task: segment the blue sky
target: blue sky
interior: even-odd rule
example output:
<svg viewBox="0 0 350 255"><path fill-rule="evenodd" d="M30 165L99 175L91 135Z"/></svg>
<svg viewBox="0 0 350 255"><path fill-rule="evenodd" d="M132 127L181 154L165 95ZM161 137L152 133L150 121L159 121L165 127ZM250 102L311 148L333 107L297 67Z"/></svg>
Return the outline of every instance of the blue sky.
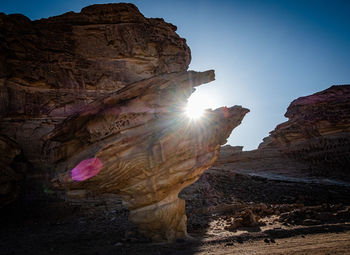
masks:
<svg viewBox="0 0 350 255"><path fill-rule="evenodd" d="M283 115L292 100L325 89L334 84L350 84L350 1L294 0L266 0L262 1L246 0L229 1L221 0L175 0L148 0L138 1L126 1L134 3L146 17L161 17L177 26L179 36L186 38L192 52L192 61L189 69L200 71L216 69L216 81L202 86L195 92L194 96L208 98L208 107L216 108L222 106L243 105L251 110L242 123L233 133L229 139L229 145L244 145L246 150L256 148L263 138L280 123L286 120ZM0 12L8 13L21 13L32 19L47 17L70 11L79 12L81 8L91 4L113 2L115 1L65 0L51 0L13 1L0 0Z"/></svg>

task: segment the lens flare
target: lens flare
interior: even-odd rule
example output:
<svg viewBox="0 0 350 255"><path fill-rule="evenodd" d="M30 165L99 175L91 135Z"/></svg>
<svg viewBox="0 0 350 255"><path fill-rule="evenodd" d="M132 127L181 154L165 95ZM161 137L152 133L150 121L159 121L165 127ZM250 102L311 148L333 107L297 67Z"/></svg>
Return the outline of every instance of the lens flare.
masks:
<svg viewBox="0 0 350 255"><path fill-rule="evenodd" d="M103 163L97 158L92 158L81 161L75 168L74 167L71 171L71 176L74 181L83 181L88 179L98 174L102 167L103 167Z"/></svg>

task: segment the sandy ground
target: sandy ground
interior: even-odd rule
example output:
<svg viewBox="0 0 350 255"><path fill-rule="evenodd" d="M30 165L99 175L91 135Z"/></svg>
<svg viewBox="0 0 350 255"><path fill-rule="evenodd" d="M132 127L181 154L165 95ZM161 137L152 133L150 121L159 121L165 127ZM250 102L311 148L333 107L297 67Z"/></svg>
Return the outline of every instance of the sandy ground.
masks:
<svg viewBox="0 0 350 255"><path fill-rule="evenodd" d="M266 242L262 240L254 241L250 241L241 244L232 242L224 245L218 245L206 246L194 254L243 254L279 254L277 255L298 254L350 254L350 231L339 233L313 234L304 236L298 236L280 239L274 239L274 243L271 243L267 238Z"/></svg>

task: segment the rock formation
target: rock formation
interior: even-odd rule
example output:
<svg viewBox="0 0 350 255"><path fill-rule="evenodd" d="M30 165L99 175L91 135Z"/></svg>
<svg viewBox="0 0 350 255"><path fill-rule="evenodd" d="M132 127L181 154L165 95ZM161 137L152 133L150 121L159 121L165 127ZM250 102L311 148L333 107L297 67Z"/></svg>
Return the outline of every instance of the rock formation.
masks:
<svg viewBox="0 0 350 255"><path fill-rule="evenodd" d="M240 148L225 148L226 153L221 154L221 163L230 162L234 163L233 167L259 170L284 168L291 169L302 169L318 174L329 176L348 177L349 173L350 159L350 85L341 85L339 86L333 86L325 90L309 96L301 97L293 101L288 108L285 115L289 120L277 126L256 150L248 152L242 152Z"/></svg>
<svg viewBox="0 0 350 255"><path fill-rule="evenodd" d="M130 218L143 233L155 240L173 240L187 236L186 225L185 202L178 198L178 193L186 186L196 181L200 176L218 157L220 146L225 143L233 128L239 124L248 110L239 106L206 111L202 121L192 121L184 116L184 107L195 86L214 80L214 71L199 72L187 71L190 60L190 51L185 41L175 33L176 27L159 19L145 18L133 4L108 4L85 7L79 14L71 12L55 17L33 21L21 15L0 15L0 68L0 119L0 132L16 141L27 159L34 165L35 175L44 180L56 176L53 180L54 184L70 192L91 190L95 193L113 193L121 195L125 204L130 210Z"/></svg>
<svg viewBox="0 0 350 255"><path fill-rule="evenodd" d="M155 77L132 84L128 88L89 105L88 109L64 121L61 126L49 134L48 139L60 141L59 149L51 148L58 163L58 169L62 172L57 181L62 185L70 189L88 189L97 192L120 193L126 205L130 210L130 219L146 234L157 240L164 238L172 240L186 236L186 226L185 201L178 198L178 194L183 188L196 181L204 171L212 165L218 156L220 144L224 144L232 129L240 123L247 110L241 107L223 108L206 112L206 119L199 123L194 122L185 117L182 110L183 104L195 85L210 80L213 76L212 72L199 73L191 72L168 74ZM71 170L85 159L99 159L102 164L98 174L82 183L74 181Z"/></svg>

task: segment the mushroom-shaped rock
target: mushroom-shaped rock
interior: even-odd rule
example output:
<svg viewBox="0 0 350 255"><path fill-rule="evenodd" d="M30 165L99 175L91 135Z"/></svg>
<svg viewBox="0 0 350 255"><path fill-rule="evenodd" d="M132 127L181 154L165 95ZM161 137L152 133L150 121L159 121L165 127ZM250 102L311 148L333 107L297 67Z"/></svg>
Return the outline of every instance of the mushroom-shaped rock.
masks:
<svg viewBox="0 0 350 255"><path fill-rule="evenodd" d="M130 211L129 219L138 226L141 232L155 240L166 240L170 241L187 236L186 227L185 201L178 198L178 193L185 187L196 181L205 170L211 166L218 157L220 146L225 143L233 128L240 124L244 116L250 110L237 106L229 108L224 107L214 110L207 110L201 120L193 121L185 116L184 107L195 86L212 81L214 77L214 71L200 72L190 71L160 75L134 83L123 89L89 105L81 112L67 119L46 137L49 141L55 141L56 147L48 146L55 157L59 174L56 180L62 186L70 190L79 189L88 189L98 192L119 193ZM85 165L86 160L90 160L89 173L80 181L73 177L78 166Z"/></svg>

